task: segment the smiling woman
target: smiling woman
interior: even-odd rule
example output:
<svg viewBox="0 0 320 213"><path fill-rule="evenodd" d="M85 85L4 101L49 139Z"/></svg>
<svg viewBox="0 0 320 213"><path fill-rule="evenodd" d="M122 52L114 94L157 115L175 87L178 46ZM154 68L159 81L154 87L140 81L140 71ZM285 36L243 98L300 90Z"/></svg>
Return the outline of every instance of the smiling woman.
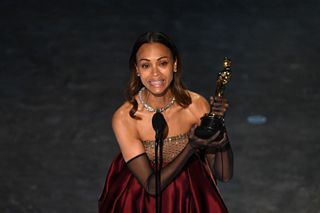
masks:
<svg viewBox="0 0 320 213"><path fill-rule="evenodd" d="M161 178L162 206L163 212L227 212L227 209L216 187L216 178L226 182L232 177L233 165L233 155L226 131L219 132L207 140L197 138L194 134L194 128L199 124L201 116L211 110L207 101L200 95L186 89L181 80L181 61L176 46L165 34L157 32L148 32L141 35L134 45L129 63L130 69L130 79L127 91L127 101L115 111L112 121L112 126L121 152L113 162L109 170L104 188L99 201L99 213L112 212L155 212L155 176L153 169L158 166L154 163L155 154L153 150L155 134L151 122L154 112L161 112L166 121L167 125L164 136L163 153L157 154L163 156L164 165L161 169ZM213 104L218 113L225 112L228 105L226 100L217 99Z"/></svg>
<svg viewBox="0 0 320 213"><path fill-rule="evenodd" d="M136 66L137 74L140 78L142 83L153 96L167 98L165 97L172 96L172 94L166 94L171 93L169 88L169 84L171 83L173 78L173 74L176 70L177 62L173 58L171 54L170 49L163 45L159 43L147 43L142 45L138 51L137 56L137 64Z"/></svg>
<svg viewBox="0 0 320 213"><path fill-rule="evenodd" d="M144 86L140 78L137 68L138 61L137 60L137 56L138 52L143 45L150 44L161 44L164 48L168 48L170 52L169 56L174 60L174 73L172 82L170 84L170 89L176 100L176 103L182 107L186 107L191 103L191 99L190 95L187 91L181 80L181 61L180 56L177 49L175 45L167 36L162 33L152 32L148 32L139 36L132 49L132 52L129 61L130 77L129 84L127 90L127 98L128 102L132 105L130 112L130 116L135 117L135 113L137 109L138 105L136 99L136 95L140 90Z"/></svg>

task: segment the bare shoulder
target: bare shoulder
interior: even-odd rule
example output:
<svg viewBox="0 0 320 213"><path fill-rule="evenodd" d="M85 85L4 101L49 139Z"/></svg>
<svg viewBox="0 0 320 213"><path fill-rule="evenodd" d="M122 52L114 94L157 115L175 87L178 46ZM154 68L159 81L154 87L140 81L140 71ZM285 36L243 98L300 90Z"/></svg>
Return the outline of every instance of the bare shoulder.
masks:
<svg viewBox="0 0 320 213"><path fill-rule="evenodd" d="M210 110L210 106L208 102L204 97L197 93L192 91L189 91L190 97L191 95L192 102L190 106L191 110L195 110L194 109L198 111L200 110L206 113L207 112Z"/></svg>
<svg viewBox="0 0 320 213"><path fill-rule="evenodd" d="M130 117L129 113L131 109L132 105L127 102L126 102L120 106L114 113L112 119L112 125L114 130L118 128L119 127L126 126L126 128L131 129L135 126L135 119L134 119L131 117Z"/></svg>
<svg viewBox="0 0 320 213"><path fill-rule="evenodd" d="M112 120L114 121L123 120L121 119L126 119L126 115L129 115L129 112L131 108L131 105L127 102L124 103L118 108L116 110L113 115L113 116Z"/></svg>
<svg viewBox="0 0 320 213"><path fill-rule="evenodd" d="M209 112L210 110L210 106L208 102L204 97L197 93L192 91L188 91L191 97L192 101L192 102L188 107L191 113L196 116L197 119L201 118L204 114Z"/></svg>
<svg viewBox="0 0 320 213"><path fill-rule="evenodd" d="M112 127L118 143L120 147L124 160L127 161L135 156L136 156L144 152L144 148L142 144L139 139L138 134L137 128L136 121L134 118L130 117L129 112L132 106L132 105L127 102L121 106L117 109L113 115L112 122Z"/></svg>

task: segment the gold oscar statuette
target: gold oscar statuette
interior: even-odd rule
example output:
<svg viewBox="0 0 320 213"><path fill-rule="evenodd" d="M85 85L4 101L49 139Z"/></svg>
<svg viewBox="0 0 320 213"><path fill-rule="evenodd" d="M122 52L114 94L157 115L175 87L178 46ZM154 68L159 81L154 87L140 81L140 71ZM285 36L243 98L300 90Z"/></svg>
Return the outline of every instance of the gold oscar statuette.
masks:
<svg viewBox="0 0 320 213"><path fill-rule="evenodd" d="M211 108L210 112L204 115L201 119L201 121L200 126L197 127L195 131L195 135L200 138L206 139L209 138L215 134L218 130L224 131L225 127L224 122L224 117L222 116L216 115L214 114L212 109L213 107L211 103L210 108ZM220 72L218 74L216 82L215 97L223 97L224 92L226 85L229 81L231 76L231 60L225 56L224 61L224 69Z"/></svg>

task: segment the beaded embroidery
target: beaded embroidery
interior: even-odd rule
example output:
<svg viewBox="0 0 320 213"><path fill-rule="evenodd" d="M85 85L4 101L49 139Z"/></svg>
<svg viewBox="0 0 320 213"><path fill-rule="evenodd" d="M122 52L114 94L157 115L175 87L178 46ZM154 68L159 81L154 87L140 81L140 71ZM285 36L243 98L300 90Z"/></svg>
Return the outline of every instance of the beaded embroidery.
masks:
<svg viewBox="0 0 320 213"><path fill-rule="evenodd" d="M184 149L188 142L188 135L189 134L186 133L175 136L166 138L163 141L163 161L164 163L168 163L171 161ZM144 140L146 141L142 141L149 159L154 162L155 156L155 141L153 140Z"/></svg>

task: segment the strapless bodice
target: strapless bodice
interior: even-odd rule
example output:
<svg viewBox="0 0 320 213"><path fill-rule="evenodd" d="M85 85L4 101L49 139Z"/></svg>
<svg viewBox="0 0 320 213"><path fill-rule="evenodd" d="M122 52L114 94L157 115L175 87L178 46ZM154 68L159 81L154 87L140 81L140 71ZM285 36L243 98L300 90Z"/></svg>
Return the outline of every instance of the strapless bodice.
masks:
<svg viewBox="0 0 320 213"><path fill-rule="evenodd" d="M163 161L164 163L168 163L174 159L185 147L187 144L189 140L188 135L188 133L184 133L176 136L174 136L168 137L163 140ZM149 159L154 162L155 156L155 141L153 140L144 140L146 141L142 141Z"/></svg>

